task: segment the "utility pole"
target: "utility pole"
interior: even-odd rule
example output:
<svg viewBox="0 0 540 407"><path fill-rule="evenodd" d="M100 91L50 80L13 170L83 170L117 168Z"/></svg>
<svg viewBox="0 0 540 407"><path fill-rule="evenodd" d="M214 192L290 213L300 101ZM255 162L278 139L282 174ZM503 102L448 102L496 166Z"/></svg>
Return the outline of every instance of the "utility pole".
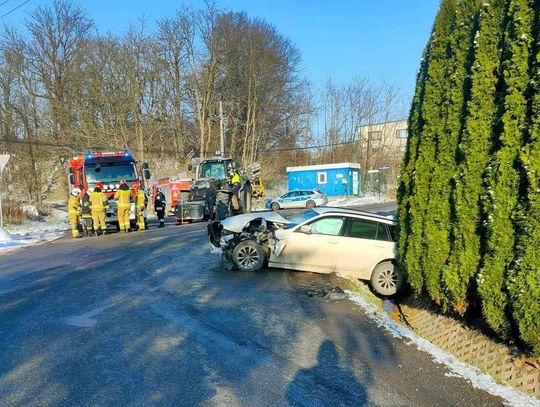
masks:
<svg viewBox="0 0 540 407"><path fill-rule="evenodd" d="M0 227L3 227L3 219L2 198L2 177L3 171L9 160L10 156L9 154L0 154Z"/></svg>
<svg viewBox="0 0 540 407"><path fill-rule="evenodd" d="M223 105L221 99L219 102L220 128L220 149L221 157L225 157L225 153L224 134L224 128L223 109Z"/></svg>

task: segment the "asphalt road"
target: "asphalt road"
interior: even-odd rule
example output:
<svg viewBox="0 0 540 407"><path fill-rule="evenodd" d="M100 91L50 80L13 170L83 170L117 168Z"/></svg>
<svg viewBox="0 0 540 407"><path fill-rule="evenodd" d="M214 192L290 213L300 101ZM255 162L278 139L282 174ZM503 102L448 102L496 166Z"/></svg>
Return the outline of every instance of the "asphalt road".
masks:
<svg viewBox="0 0 540 407"><path fill-rule="evenodd" d="M0 406L196 406L338 406L342 405L427 406L498 406L501 400L471 387L465 380L449 376L447 369L432 362L429 356L392 337L370 320L359 307L347 299L310 296L306 293L337 285L335 277L270 269L255 273L226 272L218 256L209 253L204 224L170 226L162 229L73 240L67 237L49 244L26 248L0 256Z"/></svg>

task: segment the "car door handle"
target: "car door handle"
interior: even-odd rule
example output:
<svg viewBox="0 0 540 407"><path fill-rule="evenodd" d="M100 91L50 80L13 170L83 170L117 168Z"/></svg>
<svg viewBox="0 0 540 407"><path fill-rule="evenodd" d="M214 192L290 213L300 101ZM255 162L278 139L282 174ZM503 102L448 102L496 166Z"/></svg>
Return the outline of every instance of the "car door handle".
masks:
<svg viewBox="0 0 540 407"><path fill-rule="evenodd" d="M374 246L378 248L383 248L386 246L382 244L375 244Z"/></svg>
<svg viewBox="0 0 540 407"><path fill-rule="evenodd" d="M328 241L327 243L336 245L339 243L336 241Z"/></svg>

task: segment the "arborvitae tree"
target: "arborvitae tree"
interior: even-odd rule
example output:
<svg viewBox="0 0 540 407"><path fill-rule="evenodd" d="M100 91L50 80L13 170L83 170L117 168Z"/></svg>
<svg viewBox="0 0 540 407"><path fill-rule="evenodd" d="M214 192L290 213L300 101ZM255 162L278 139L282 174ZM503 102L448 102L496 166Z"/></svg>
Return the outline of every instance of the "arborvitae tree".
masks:
<svg viewBox="0 0 540 407"><path fill-rule="evenodd" d="M535 30L536 35L535 48L536 61L533 67L532 94L533 94L531 118L529 129L529 138L524 148L522 155L523 166L526 171L526 198L524 208L524 224L518 239L518 258L507 280L507 286L510 293L513 311L513 316L517 324L521 338L532 347L535 355L540 356L540 45L539 22L540 4L536 3L536 25Z"/></svg>
<svg viewBox="0 0 540 407"><path fill-rule="evenodd" d="M407 145L401 167L398 190L397 193L399 228L398 256L401 270L406 270L404 259L407 248L408 236L410 233L410 208L409 201L413 187L412 179L414 173L420 140L420 134L422 129L423 123L421 112L425 89L425 85L429 60L429 43L423 53L420 69L417 74L416 88L411 107L408 123L408 132Z"/></svg>
<svg viewBox="0 0 540 407"><path fill-rule="evenodd" d="M511 0L508 13L508 22L505 35L503 71L505 91L504 112L502 119L503 128L499 138L496 142L498 149L488 171L486 202L487 222L487 249L482 269L477 278L478 288L481 297L482 311L487 322L501 337L506 337L510 332L507 296L505 284L509 267L514 259L515 251L515 231L514 215L520 200L519 190L520 184L519 157L527 122L527 102L526 93L529 82L529 63L532 41L532 29L534 21L533 5L535 0Z"/></svg>
<svg viewBox="0 0 540 407"><path fill-rule="evenodd" d="M417 106L421 113L411 112L411 117L416 114L420 114L423 122L420 141L418 147L418 154L412 175L413 187L411 191L409 202L410 228L405 245L407 250L404 254L405 264L408 280L415 291L420 292L424 287L424 278L421 263L421 257L424 253L423 246L424 219L429 199L429 188L436 155L436 137L444 132L444 123L443 118L446 113L449 101L445 99L449 84L448 77L450 71L447 52L450 45L452 31L455 21L456 0L443 0L435 22L429 46L429 64L427 68L427 79L425 85L425 94L421 106Z"/></svg>
<svg viewBox="0 0 540 407"><path fill-rule="evenodd" d="M440 305L444 300L444 288L441 282L442 270L447 261L450 250L450 236L452 221L451 194L454 187L454 180L457 173L456 151L459 139L463 128L466 103L470 95L470 83L469 76L472 59L473 42L478 28L478 16L480 9L480 0L460 1L457 5L455 27L452 33L448 53L449 57L446 63L450 71L446 79L447 83L446 93L438 112L437 126L432 126L436 132L436 148L435 165L433 169L429 191L429 199L425 215L424 238L424 250L421 263L425 278L425 284L427 291L432 299Z"/></svg>
<svg viewBox="0 0 540 407"><path fill-rule="evenodd" d="M475 42L475 60L472 67L472 78L471 97L467 107L467 114L465 127L458 150L459 170L460 176L457 180L453 197L455 216L453 224L453 243L447 267L443 274L443 281L450 306L454 311L463 314L468 308L467 294L471 286L471 281L477 274L482 254L480 231L482 221L480 199L483 193L483 174L489 160L491 147L491 137L498 109L496 101L501 79L501 52L505 19L507 8L507 0L495 0L489 3L485 2L481 11L480 26Z"/></svg>

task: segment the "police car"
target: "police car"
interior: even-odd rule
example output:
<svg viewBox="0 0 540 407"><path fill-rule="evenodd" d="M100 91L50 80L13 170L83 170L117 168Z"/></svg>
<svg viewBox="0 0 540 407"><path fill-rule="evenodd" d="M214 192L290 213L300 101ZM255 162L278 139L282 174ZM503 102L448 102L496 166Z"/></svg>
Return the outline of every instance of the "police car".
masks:
<svg viewBox="0 0 540 407"><path fill-rule="evenodd" d="M324 205L328 203L328 199L327 195L318 190L315 189L311 190L298 190L290 191L277 198L266 200L265 204L266 208L276 211L280 209L301 208L309 208L311 209L318 206Z"/></svg>

